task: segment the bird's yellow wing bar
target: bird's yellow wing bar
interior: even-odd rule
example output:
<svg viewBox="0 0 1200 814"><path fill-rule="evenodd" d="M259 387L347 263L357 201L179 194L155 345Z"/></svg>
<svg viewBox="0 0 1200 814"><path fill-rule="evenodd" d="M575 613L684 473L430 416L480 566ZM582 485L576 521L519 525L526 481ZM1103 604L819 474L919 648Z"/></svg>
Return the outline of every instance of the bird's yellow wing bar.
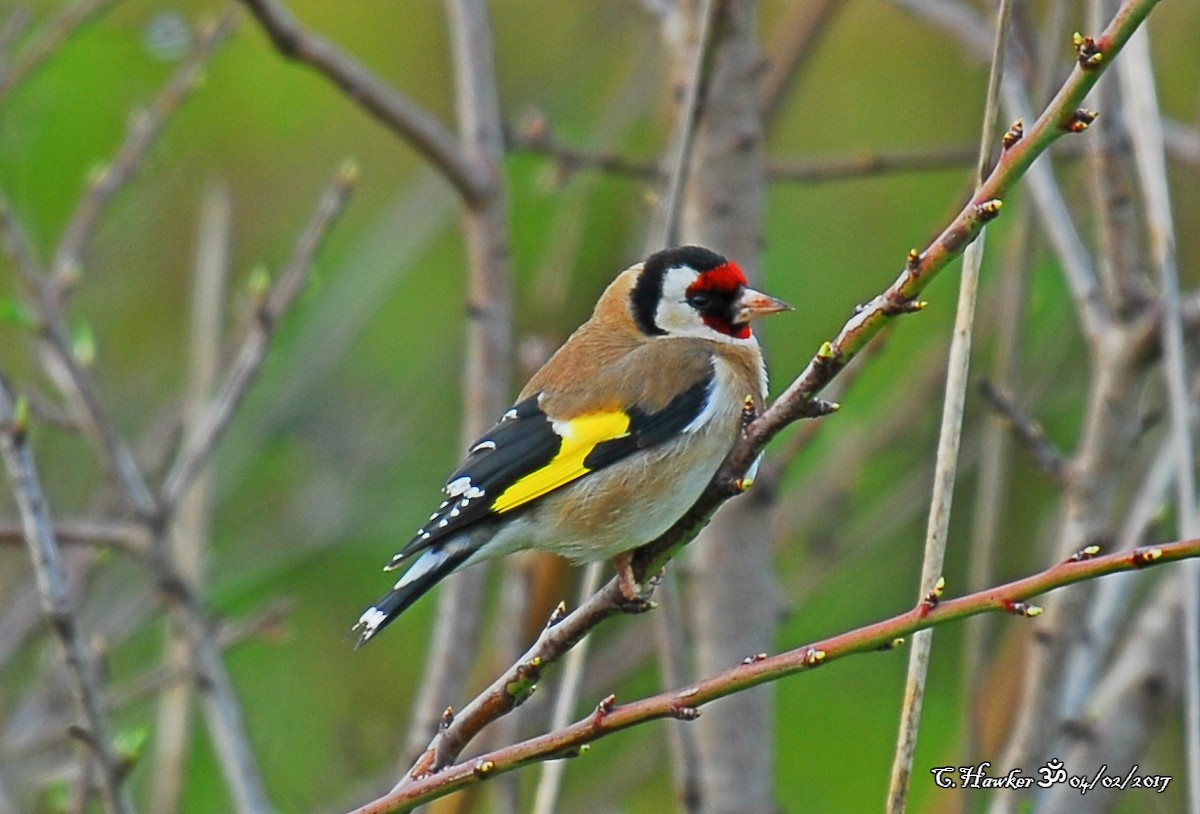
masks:
<svg viewBox="0 0 1200 814"><path fill-rule="evenodd" d="M618 411L585 415L570 420L553 422L553 428L562 440L559 450L547 464L514 482L494 500L491 506L493 512L501 514L514 510L585 475L595 467L588 467L586 458L601 444L628 436L631 418L628 413Z"/></svg>

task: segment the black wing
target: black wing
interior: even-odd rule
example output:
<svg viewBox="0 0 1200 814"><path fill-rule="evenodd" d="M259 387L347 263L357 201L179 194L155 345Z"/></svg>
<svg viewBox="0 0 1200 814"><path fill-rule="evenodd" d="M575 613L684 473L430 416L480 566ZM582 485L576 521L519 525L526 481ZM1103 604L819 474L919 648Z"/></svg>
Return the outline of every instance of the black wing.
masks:
<svg viewBox="0 0 1200 814"><path fill-rule="evenodd" d="M520 402L505 413L500 422L472 446L465 461L450 477L444 489L447 498L414 537L393 558L387 569L394 568L413 555L478 523L501 514L495 507L496 502L512 485L554 463L563 447L564 439L555 429L552 419L541 410L537 394ZM667 441L687 429L705 410L712 392L713 378L712 374L676 396L664 408L653 412L634 407L620 414L625 423L623 432L595 443L587 449L581 463L561 485L610 465L638 451Z"/></svg>

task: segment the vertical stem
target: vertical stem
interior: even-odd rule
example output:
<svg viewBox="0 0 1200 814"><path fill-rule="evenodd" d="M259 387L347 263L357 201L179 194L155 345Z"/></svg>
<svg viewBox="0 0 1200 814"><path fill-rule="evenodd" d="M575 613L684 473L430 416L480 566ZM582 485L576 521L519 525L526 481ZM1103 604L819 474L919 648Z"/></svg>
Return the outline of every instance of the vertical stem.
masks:
<svg viewBox="0 0 1200 814"><path fill-rule="evenodd" d="M962 276L949 357L944 403L918 600L930 594L941 577L960 447L979 274L986 236L984 231L964 252ZM886 805L888 814L900 814L906 807L932 641L932 629L914 634L910 655L900 722ZM982 183L987 174L999 104L1011 0L1001 0L997 15L995 39L981 134L977 179Z"/></svg>
<svg viewBox="0 0 1200 814"><path fill-rule="evenodd" d="M185 407L186 434L193 435L215 387L220 359L224 295L230 260L232 217L232 204L229 191L225 186L210 186L203 196L193 281L188 389ZM160 814L178 812L186 776L186 764L191 733L191 684L183 681L164 691L160 698L156 731L155 766L151 796L151 809ZM180 503L173 535L169 536L167 555L175 570L198 598L202 593L210 508L209 467L204 468ZM173 627L166 632L165 669L189 669L191 650L181 633Z"/></svg>

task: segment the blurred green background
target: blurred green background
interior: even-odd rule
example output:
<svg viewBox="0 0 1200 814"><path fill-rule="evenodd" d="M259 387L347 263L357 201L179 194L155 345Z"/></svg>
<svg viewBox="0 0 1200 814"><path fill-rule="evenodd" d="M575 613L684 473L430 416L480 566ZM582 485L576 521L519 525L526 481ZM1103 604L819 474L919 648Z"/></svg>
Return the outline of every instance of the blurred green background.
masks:
<svg viewBox="0 0 1200 814"><path fill-rule="evenodd" d="M281 811L330 811L366 801L392 771L407 723L435 602L423 600L374 645L355 653L346 639L349 625L389 582L378 569L424 517L460 453L458 384L463 352L464 255L452 191L405 145L307 69L284 61L246 16L209 64L204 83L171 120L136 179L105 212L69 314L72 325L95 334L97 376L112 414L151 468L164 460L161 428L177 416L185 373L188 303L200 200L211 184L229 188L234 206L234 258L223 348L235 349L249 311L248 279L255 268L281 269L321 190L347 156L362 169L357 192L318 256L312 284L281 326L263 373L215 458L210 598L216 613L246 615L279 597L295 600L285 627L230 651L229 660L270 794ZM778 526L778 580L790 612L776 644L789 648L908 608L915 593L941 394L939 379L956 294L951 273L928 291L929 309L894 329L786 479ZM197 21L218 15L220 4L126 0L79 33L0 105L0 184L46 259L89 175L113 155L134 109L150 102L186 53ZM767 155L782 160L976 143L987 67L947 35L878 0L843 3L771 126ZM776 393L851 312L893 280L909 247L923 245L958 208L970 184L970 166L816 184L773 184L767 200L763 287L798 308L761 329ZM549 3L492 2L502 108L510 125L538 110L564 144L656 161L667 140L666 65L655 22L636 2ZM580 322L611 277L642 255L652 190L638 180L583 171L563 176L546 157L516 153L507 158L518 336L560 341ZM777 685L777 797L783 811L875 811L885 795L906 659L902 652L854 658ZM453 91L443 10L431 0L292 1L303 23L338 43L448 125L453 125ZM1071 449L1086 381L1078 336L1057 265L1039 250L1032 272L1022 366L1024 395L1057 443ZM658 811L674 805L662 724L606 738L567 768L562 811ZM95 579L85 607L106 625L114 683L137 676L159 657L162 630L137 567L115 555ZM959 681L961 625L938 632L913 787L913 811L943 811L950 799L929 782L928 767L955 764L966 699ZM1164 113L1194 128L1200 115L1200 3L1166 2L1150 23ZM107 498L91 447L75 436L39 426L35 446L54 510L65 517L97 509ZM1027 554L1055 520L1050 484L1018 454L1001 576L1021 575L1040 564ZM1026 198L1018 189L989 235L976 371L987 371L998 273L1013 252L1006 239ZM1181 269L1194 286L1200 250L1197 166L1172 165ZM986 410L973 397L968 411L967 462L948 553L948 583L963 584L976 432ZM202 814L230 808L201 726L183 810ZM0 324L0 371L46 390L27 328L11 318ZM0 704L13 705L50 649L44 641L29 647L1 673ZM581 700L581 713L609 690L627 700L659 687L654 660ZM0 549L0 591L29 579L22 549ZM763 52L770 58L789 4L762 3ZM602 629L594 657L632 631L650 632L647 617L629 617ZM1146 765L1162 774L1178 768L1177 737L1168 728ZM1086 163L1060 159L1067 194L1087 197ZM153 724L152 701L116 713L123 729ZM1 265L0 298L21 300L12 269ZM34 0L34 31L60 5ZM1071 3L1068 26L1085 29L1085 11ZM124 603L137 621L111 620L110 608ZM1030 3L1023 13L1038 22L1050 4ZM134 790L148 788L147 772L134 769ZM1058 54L1064 72L1072 55L1065 39ZM489 678L486 664L470 682L477 689ZM487 618L484 641L505 621ZM0 19L13 10L15 0L0 0Z"/></svg>

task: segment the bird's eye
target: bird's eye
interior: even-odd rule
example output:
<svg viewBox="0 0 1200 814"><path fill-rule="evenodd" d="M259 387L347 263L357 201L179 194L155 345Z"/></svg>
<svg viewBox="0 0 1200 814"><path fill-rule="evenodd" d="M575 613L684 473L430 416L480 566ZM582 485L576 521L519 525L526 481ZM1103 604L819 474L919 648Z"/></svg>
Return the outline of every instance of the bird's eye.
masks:
<svg viewBox="0 0 1200 814"><path fill-rule="evenodd" d="M701 292L687 294L687 301L690 306L698 310L706 310L712 303L712 298L709 294Z"/></svg>

